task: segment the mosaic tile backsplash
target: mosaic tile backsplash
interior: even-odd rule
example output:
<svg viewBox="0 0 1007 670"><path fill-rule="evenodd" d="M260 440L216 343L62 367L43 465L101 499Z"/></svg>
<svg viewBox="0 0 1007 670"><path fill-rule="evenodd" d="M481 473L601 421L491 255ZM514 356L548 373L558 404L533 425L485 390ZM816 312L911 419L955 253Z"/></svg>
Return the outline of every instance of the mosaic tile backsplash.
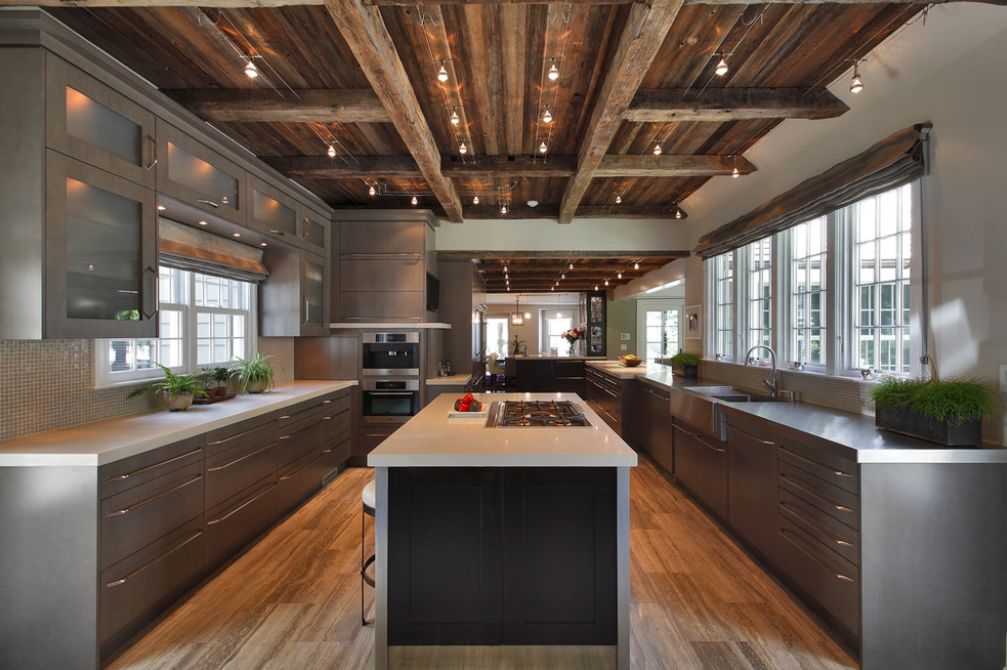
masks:
<svg viewBox="0 0 1007 670"><path fill-rule="evenodd" d="M93 340L68 339L64 340L0 340L0 440L160 408L161 401L146 394L130 398L133 387L94 388L93 373L94 361ZM293 380L293 342L291 338L259 338L259 350L270 356L278 382Z"/></svg>

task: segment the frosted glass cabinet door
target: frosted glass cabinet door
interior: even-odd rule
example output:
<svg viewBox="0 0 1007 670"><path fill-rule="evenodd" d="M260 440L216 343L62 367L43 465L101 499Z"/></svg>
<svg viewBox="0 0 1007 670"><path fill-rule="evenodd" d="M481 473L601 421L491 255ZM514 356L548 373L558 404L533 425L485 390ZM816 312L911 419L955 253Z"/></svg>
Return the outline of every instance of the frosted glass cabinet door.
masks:
<svg viewBox="0 0 1007 670"><path fill-rule="evenodd" d="M246 177L243 169L166 122L160 121L158 125L158 141L157 190L198 208L242 225L246 223L244 196Z"/></svg>
<svg viewBox="0 0 1007 670"><path fill-rule="evenodd" d="M304 253L302 260L301 285L302 296L301 329L301 335L327 335L329 330L326 309L327 302L325 289L327 281L325 259Z"/></svg>
<svg viewBox="0 0 1007 670"><path fill-rule="evenodd" d="M299 204L292 198L251 175L248 180L251 203L248 223L249 227L272 236L282 238L286 237L288 242L295 243L297 237Z"/></svg>
<svg viewBox="0 0 1007 670"><path fill-rule="evenodd" d="M155 187L157 155L155 116L116 91L51 53L46 56L46 142L48 147L92 165L150 188Z"/></svg>
<svg viewBox="0 0 1007 670"><path fill-rule="evenodd" d="M311 210L306 207L302 207L300 234L303 243L308 248L324 254L327 252L329 244L329 223L326 217Z"/></svg>
<svg viewBox="0 0 1007 670"><path fill-rule="evenodd" d="M45 260L46 270L46 338L81 337L157 337L157 231L155 191L51 151L47 151Z"/></svg>

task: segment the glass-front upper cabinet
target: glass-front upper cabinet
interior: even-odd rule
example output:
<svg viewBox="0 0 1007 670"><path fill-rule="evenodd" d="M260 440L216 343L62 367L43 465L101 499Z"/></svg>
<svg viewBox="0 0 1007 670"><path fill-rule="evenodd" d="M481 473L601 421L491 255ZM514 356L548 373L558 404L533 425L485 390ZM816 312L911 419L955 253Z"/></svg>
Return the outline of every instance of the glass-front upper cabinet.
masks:
<svg viewBox="0 0 1007 670"><path fill-rule="evenodd" d="M53 54L47 54L46 61L46 142L48 147L89 164L153 189L156 179L157 148L155 116L126 97Z"/></svg>
<svg viewBox="0 0 1007 670"><path fill-rule="evenodd" d="M277 237L287 237L292 244L296 240L298 227L298 203L290 197L255 177L249 175L249 185L251 204L248 223L249 227Z"/></svg>
<svg viewBox="0 0 1007 670"><path fill-rule="evenodd" d="M324 258L305 253L302 257L301 264L301 289L302 293L301 322L300 335L327 335L329 331L327 314L326 269L326 263Z"/></svg>
<svg viewBox="0 0 1007 670"><path fill-rule="evenodd" d="M330 225L328 217L314 211L305 206L302 210L300 233L301 241L309 248L322 254L327 253L330 239L328 234Z"/></svg>
<svg viewBox="0 0 1007 670"><path fill-rule="evenodd" d="M242 200L245 189L246 177L243 169L166 122L159 121L158 128L157 190L199 208L239 224L245 224L245 204Z"/></svg>
<svg viewBox="0 0 1007 670"><path fill-rule="evenodd" d="M153 190L50 150L47 154L45 233L45 338L157 337L158 284L156 198Z"/></svg>

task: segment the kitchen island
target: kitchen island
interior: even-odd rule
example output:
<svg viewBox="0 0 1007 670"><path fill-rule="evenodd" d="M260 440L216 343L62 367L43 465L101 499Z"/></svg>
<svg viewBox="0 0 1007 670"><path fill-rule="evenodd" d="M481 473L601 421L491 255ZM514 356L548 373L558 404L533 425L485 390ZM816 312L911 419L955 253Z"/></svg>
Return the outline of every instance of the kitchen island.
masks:
<svg viewBox="0 0 1007 670"><path fill-rule="evenodd" d="M497 654L548 654L550 646L565 646L564 658L591 659L614 668L629 669L629 468L637 464L636 454L575 394L491 394L479 396L493 415L504 401L521 416L523 403L556 402L572 425L506 425L506 420L487 423L487 417L448 418L455 397L441 396L369 454L368 464L376 468L375 551L376 555L375 668L399 667L418 649L442 648L447 655L479 653L480 648L495 647Z"/></svg>

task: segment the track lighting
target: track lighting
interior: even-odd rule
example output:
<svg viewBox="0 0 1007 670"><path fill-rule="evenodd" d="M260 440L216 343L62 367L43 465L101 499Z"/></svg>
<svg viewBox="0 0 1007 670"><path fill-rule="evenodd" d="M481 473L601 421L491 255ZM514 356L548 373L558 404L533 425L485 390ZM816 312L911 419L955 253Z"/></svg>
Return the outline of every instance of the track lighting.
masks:
<svg viewBox="0 0 1007 670"><path fill-rule="evenodd" d="M327 150L327 154L329 158L335 158L337 154L336 150L333 144L329 143Z"/></svg>
<svg viewBox="0 0 1007 670"><path fill-rule="evenodd" d="M377 191L374 185L370 185L368 192L371 197L376 196L377 192Z"/></svg>
<svg viewBox="0 0 1007 670"><path fill-rule="evenodd" d="M474 205L478 205L480 201L478 195L474 195L476 196L473 196L472 203Z"/></svg>
<svg viewBox="0 0 1007 670"><path fill-rule="evenodd" d="M653 154L656 155L661 155L662 153L662 148L660 144L656 143L653 149Z"/></svg>
<svg viewBox="0 0 1007 670"><path fill-rule="evenodd" d="M617 195L615 199L615 203L617 204L621 204L622 203L622 199L620 195Z"/></svg>
<svg viewBox="0 0 1007 670"><path fill-rule="evenodd" d="M680 220L683 216L682 210L676 204L675 218Z"/></svg>
<svg viewBox="0 0 1007 670"><path fill-rule="evenodd" d="M634 270L638 270L640 269L639 262L635 262L634 265Z"/></svg>
<svg viewBox="0 0 1007 670"><path fill-rule="evenodd" d="M500 208L500 214L505 215L508 213L508 209L505 203Z"/></svg>
<svg viewBox="0 0 1007 670"><path fill-rule="evenodd" d="M244 74L250 79L254 79L258 77L259 73L253 61L250 58L246 63L244 67Z"/></svg>
<svg viewBox="0 0 1007 670"><path fill-rule="evenodd" d="M859 94L864 88L863 80L859 72L859 60L855 60L852 78L849 91L853 94Z"/></svg>
<svg viewBox="0 0 1007 670"><path fill-rule="evenodd" d="M450 119L450 123L457 126L460 122L460 118L456 110L453 110Z"/></svg>
<svg viewBox="0 0 1007 670"><path fill-rule="evenodd" d="M599 286L597 285L594 286L594 291L598 291L599 290Z"/></svg>
<svg viewBox="0 0 1007 670"><path fill-rule="evenodd" d="M607 280L604 280L604 285L607 286L609 285L609 280L605 279Z"/></svg>
<svg viewBox="0 0 1007 670"><path fill-rule="evenodd" d="M728 65L726 61L726 57L722 56L715 69L715 74L721 77L725 76L729 70Z"/></svg>
<svg viewBox="0 0 1007 670"><path fill-rule="evenodd" d="M574 268L574 264L572 263L570 263L568 267L569 270L573 270Z"/></svg>
<svg viewBox="0 0 1007 670"><path fill-rule="evenodd" d="M544 140L540 145L539 148L539 152L542 154L546 154L548 150L547 144Z"/></svg>
<svg viewBox="0 0 1007 670"><path fill-rule="evenodd" d="M738 168L734 167L731 174L732 178L737 178L740 176L740 172Z"/></svg>
<svg viewBox="0 0 1007 670"><path fill-rule="evenodd" d="M467 154L468 150L466 143L462 141L459 146L459 152L462 156L463 155Z"/></svg>
<svg viewBox="0 0 1007 670"><path fill-rule="evenodd" d="M418 200L417 196L413 195L411 199L411 204L415 206L416 205L418 205Z"/></svg>
<svg viewBox="0 0 1007 670"><path fill-rule="evenodd" d="M556 81L560 75L558 67L556 66L555 59L553 59L547 74L548 79L551 81Z"/></svg>
<svg viewBox="0 0 1007 670"><path fill-rule="evenodd" d="M444 61L441 61L441 65L438 71L437 76L437 80L442 83L447 83L449 76L445 66Z"/></svg>
<svg viewBox="0 0 1007 670"><path fill-rule="evenodd" d="M621 279L620 280L624 277L623 276L622 272L618 272L617 275L617 279Z"/></svg>
<svg viewBox="0 0 1007 670"><path fill-rule="evenodd" d="M547 124L551 123L553 120L553 116L547 107L542 117L542 121Z"/></svg>

